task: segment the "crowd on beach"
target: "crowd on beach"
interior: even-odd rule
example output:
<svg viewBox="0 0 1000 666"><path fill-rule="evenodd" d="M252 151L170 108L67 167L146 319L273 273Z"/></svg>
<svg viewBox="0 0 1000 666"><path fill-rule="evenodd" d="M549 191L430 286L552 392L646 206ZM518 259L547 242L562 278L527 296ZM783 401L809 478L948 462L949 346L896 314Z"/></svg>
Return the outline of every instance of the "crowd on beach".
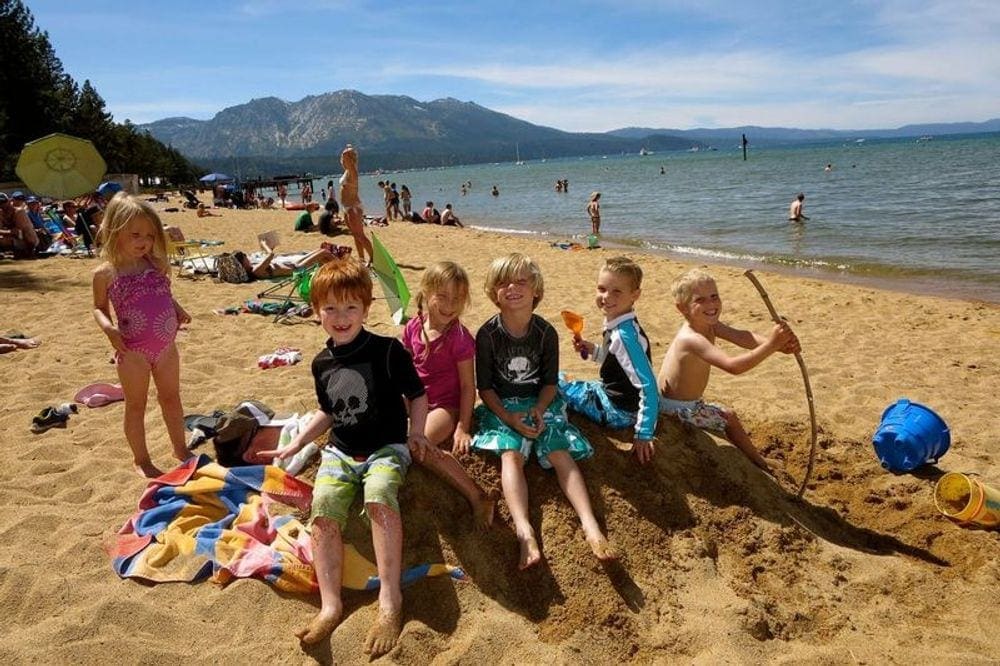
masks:
<svg viewBox="0 0 1000 666"><path fill-rule="evenodd" d="M723 323L720 289L711 275L697 268L678 276L670 288L674 306L685 320L668 347L658 372L653 370L652 347L634 309L642 291L643 268L629 257L608 257L596 276L593 301L604 322L598 341L573 334L572 350L596 364L596 379L571 380L560 371L557 327L534 312L546 293L543 271L533 259L517 252L493 259L481 290L497 309L473 334L460 319L474 292L466 271L454 261L440 261L425 268L416 297L416 312L398 338L375 334L364 326L374 297L370 264L374 258L358 191L357 152L349 145L343 152L338 204L333 180L320 192L325 201L318 228L327 234L342 221L356 241L353 255L324 247L289 267L275 261L275 241L260 238L268 259L255 265L245 256L239 259L248 275L264 279L316 264L310 283L310 304L328 340L311 362L317 408L307 425L289 442L241 440L236 457L243 464L275 463L281 466L324 435L309 521L321 601L318 614L296 634L307 645L327 639L342 619L343 530L358 492L370 521L379 581L379 613L365 644L374 657L390 651L401 632L402 529L398 492L412 463L425 466L460 493L469 504L475 526L491 527L498 498L483 490L464 468L459 458L473 452L499 459L502 490L519 546L518 567L526 570L543 560L542 549L530 519L530 502L524 466L531 459L551 471L579 519L584 538L598 561L607 562L620 556L597 522L579 462L593 456L593 446L568 417L571 412L612 430L630 429L636 465L647 465L656 454L657 423L663 416L717 434L735 445L753 465L770 474L769 462L756 449L733 409L702 401L712 366L733 374L746 373L776 352L797 354L800 343L786 322L761 335ZM149 200L122 192L106 192L92 204L98 208L81 219L74 201L62 203L61 229L91 234L103 260L93 273L93 316L112 348L125 403L123 427L135 471L151 479L163 474L149 453L143 424L151 379L176 460L185 461L191 454L184 428L177 331L192 319L171 292L168 247L172 237ZM41 202L19 194L0 196L0 208L17 234L4 234L18 253L34 252L42 240L34 219ZM385 219L460 226L449 202L440 214L430 200L416 216L408 187L381 181ZM600 230L599 193L594 192L587 206L595 236ZM38 342L2 338L0 352L32 347ZM733 357L715 346L717 338L747 350ZM311 208L302 211L311 224Z"/></svg>

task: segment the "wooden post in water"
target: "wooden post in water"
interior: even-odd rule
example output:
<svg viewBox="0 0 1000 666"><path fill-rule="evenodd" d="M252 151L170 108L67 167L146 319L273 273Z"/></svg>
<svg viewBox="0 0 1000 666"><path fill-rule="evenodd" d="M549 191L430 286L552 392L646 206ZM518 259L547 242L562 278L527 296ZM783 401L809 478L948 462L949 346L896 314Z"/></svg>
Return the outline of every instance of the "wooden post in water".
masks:
<svg viewBox="0 0 1000 666"><path fill-rule="evenodd" d="M743 160L746 161L747 159L747 147L748 141L744 132L742 135L742 144Z"/></svg>

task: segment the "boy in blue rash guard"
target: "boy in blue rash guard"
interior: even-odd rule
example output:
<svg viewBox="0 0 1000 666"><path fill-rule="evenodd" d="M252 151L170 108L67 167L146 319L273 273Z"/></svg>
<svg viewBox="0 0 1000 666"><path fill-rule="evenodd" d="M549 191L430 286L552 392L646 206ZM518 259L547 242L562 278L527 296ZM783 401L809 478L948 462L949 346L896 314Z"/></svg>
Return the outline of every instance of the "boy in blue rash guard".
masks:
<svg viewBox="0 0 1000 666"><path fill-rule="evenodd" d="M600 364L600 381L569 381L560 377L559 389L569 408L604 426L619 429L634 427L634 452L641 465L647 463L654 454L654 438L657 424L659 394L651 361L649 340L635 317L634 306L641 293L642 269L628 257L615 257L607 260L599 273L596 290L596 305L604 315L603 340L599 346L582 339L573 341L577 352L585 350L594 361Z"/></svg>

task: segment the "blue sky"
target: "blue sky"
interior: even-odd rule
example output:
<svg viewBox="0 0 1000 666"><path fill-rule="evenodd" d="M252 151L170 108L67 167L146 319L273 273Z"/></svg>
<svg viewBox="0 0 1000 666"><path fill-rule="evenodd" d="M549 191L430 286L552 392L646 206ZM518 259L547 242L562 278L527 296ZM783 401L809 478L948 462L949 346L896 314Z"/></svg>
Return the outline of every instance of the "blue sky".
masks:
<svg viewBox="0 0 1000 666"><path fill-rule="evenodd" d="M175 115L206 119L224 108L269 95L293 102L307 96L350 87L367 94L404 94L424 102L446 96L469 101L536 123L573 131L604 131L626 126L687 128L753 125L848 129L884 128L919 122L980 121L1000 116L1000 2L989 0L782 1L664 0L543 0L530 2L313 0L131 0L26 0L39 28L46 31L67 72L79 82L90 78L117 121L146 122Z"/></svg>

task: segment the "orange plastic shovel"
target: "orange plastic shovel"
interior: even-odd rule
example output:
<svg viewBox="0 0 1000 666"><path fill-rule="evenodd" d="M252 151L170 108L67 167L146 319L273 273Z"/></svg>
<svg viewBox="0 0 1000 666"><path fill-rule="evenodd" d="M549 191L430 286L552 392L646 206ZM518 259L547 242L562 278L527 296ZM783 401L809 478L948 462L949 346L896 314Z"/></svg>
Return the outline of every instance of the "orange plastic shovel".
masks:
<svg viewBox="0 0 1000 666"><path fill-rule="evenodd" d="M582 316L572 311L566 310L562 310L561 315L565 324L573 334L575 340L582 340L582 334L584 326L584 320ZM588 353L585 348L580 350L580 355L583 360L588 359Z"/></svg>

